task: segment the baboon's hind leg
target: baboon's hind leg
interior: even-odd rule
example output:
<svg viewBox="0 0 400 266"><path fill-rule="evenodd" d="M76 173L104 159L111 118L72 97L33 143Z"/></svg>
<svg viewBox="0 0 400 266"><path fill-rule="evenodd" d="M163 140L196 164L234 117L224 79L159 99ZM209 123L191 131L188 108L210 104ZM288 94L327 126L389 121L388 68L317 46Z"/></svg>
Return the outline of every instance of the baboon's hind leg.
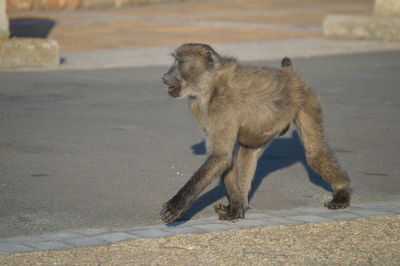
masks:
<svg viewBox="0 0 400 266"><path fill-rule="evenodd" d="M238 157L237 162L237 172L238 184L244 204L245 209L249 208L248 195L250 191L253 178L256 170L258 158L263 148L248 148L240 145L237 156Z"/></svg>
<svg viewBox="0 0 400 266"><path fill-rule="evenodd" d="M324 138L321 106L315 95L311 95L311 97L297 116L295 120L295 124L299 130L306 153L307 161L311 167L325 179L333 187L333 199L325 204L326 207L330 209L336 209L345 208L349 205L350 199L350 181L345 172L340 167L338 163L330 152Z"/></svg>
<svg viewBox="0 0 400 266"><path fill-rule="evenodd" d="M248 194L250 190L252 181L256 168L258 157L262 149L260 148L255 149L251 148L247 148L243 146L239 146L235 159L234 166L223 178L224 183L228 196L229 205L227 206L221 204L217 204L213 207L220 217L220 219L226 220L230 220L244 217L244 211L249 207L248 198ZM237 200L241 202L235 207L240 209L236 210L234 205Z"/></svg>

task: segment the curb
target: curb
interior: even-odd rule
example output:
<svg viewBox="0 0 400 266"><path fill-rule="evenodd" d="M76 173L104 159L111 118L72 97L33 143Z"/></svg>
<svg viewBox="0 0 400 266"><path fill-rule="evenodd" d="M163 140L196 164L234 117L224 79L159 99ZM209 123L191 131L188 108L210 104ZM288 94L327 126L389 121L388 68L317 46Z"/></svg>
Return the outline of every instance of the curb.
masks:
<svg viewBox="0 0 400 266"><path fill-rule="evenodd" d="M138 239L159 237L182 234L192 234L239 229L275 226L285 226L309 223L330 222L345 220L354 220L374 216L387 216L400 214L400 201L396 202L380 203L364 203L351 206L343 210L332 211L325 208L299 208L291 210L268 211L256 213L248 213L245 219L239 220L235 222L220 221L215 217L195 220L174 222L168 225L156 225L144 226L122 229L90 229L50 233L35 236L17 237L5 239L0 239L0 254L10 254L24 252L73 248L89 246L99 246L118 242Z"/></svg>
<svg viewBox="0 0 400 266"><path fill-rule="evenodd" d="M220 44L222 43L210 44L222 55L237 57L241 61L250 61L273 60L280 59L286 56L293 58L299 58L319 56L359 53L400 50L400 43L386 43L375 41L336 40L320 38L295 38L293 39L231 43ZM105 50L94 51L62 52L61 55L63 63L55 70L78 69L96 69L105 68L128 67L161 66L171 64L172 60L169 54L177 48L177 46L160 46L158 47L153 47L133 49Z"/></svg>

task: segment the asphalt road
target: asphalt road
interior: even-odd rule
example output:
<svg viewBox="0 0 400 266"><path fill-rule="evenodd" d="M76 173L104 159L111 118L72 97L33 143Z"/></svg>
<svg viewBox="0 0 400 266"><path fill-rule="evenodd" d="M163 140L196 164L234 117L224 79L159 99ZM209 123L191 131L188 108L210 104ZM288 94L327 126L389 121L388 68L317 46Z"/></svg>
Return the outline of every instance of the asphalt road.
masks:
<svg viewBox="0 0 400 266"><path fill-rule="evenodd" d="M206 158L204 145L200 131L189 113L186 101L169 98L159 79L167 67L157 67L35 72L0 72L0 237L6 237L81 228L134 226L161 223L158 214L161 205L177 191ZM325 125L328 141L344 169L348 172L353 184L353 202L400 201L399 133L400 97L400 52L385 52L293 60L294 64L319 95L325 111ZM250 211L322 206L330 197L329 186L306 166L303 148L297 134L292 128L286 135L274 140L260 159L253 186ZM224 192L216 180L194 204L187 214L186 218L211 216L213 203L224 198ZM278 67L278 61L254 63Z"/></svg>

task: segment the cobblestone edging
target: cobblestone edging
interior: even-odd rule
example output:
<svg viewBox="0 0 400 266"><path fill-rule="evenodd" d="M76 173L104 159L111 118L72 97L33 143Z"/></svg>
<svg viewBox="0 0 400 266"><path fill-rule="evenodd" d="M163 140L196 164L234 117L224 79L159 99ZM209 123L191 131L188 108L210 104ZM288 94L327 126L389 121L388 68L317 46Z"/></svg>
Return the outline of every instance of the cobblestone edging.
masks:
<svg viewBox="0 0 400 266"><path fill-rule="evenodd" d="M103 245L116 242L180 234L201 233L234 229L241 229L259 227L302 224L306 223L325 222L341 220L350 220L373 216L384 216L400 214L400 202L390 202L388 203L365 203L351 206L343 210L334 211L323 208L299 208L291 210L269 211L258 213L247 213L246 218L235 222L219 221L216 217L193 220L185 222L176 222L169 225L157 225L145 226L123 229L91 229L43 234L34 236L0 239L0 254L5 254L43 250L61 249L78 247Z"/></svg>

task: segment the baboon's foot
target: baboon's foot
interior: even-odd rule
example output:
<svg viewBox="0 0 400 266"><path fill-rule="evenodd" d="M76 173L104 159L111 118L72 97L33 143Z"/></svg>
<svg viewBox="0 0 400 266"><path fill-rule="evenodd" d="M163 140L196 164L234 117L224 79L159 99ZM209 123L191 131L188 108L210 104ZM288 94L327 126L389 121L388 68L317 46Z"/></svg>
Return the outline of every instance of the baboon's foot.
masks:
<svg viewBox="0 0 400 266"><path fill-rule="evenodd" d="M244 208L240 207L241 208L230 208L230 206L228 206L221 204L215 204L214 207L215 212L218 214L220 220L225 220L229 221L241 218L244 218Z"/></svg>
<svg viewBox="0 0 400 266"><path fill-rule="evenodd" d="M332 201L325 203L325 207L326 207L329 209L340 209L348 207L350 203L350 193L348 189L339 189L334 192L334 195Z"/></svg>
<svg viewBox="0 0 400 266"><path fill-rule="evenodd" d="M214 210L219 216L223 216L228 214L229 212L229 206L224 205L220 203L213 205Z"/></svg>
<svg viewBox="0 0 400 266"><path fill-rule="evenodd" d="M175 196L170 200L164 204L163 203L162 209L160 212L161 219L166 223L170 223L180 218L185 209L185 201Z"/></svg>

